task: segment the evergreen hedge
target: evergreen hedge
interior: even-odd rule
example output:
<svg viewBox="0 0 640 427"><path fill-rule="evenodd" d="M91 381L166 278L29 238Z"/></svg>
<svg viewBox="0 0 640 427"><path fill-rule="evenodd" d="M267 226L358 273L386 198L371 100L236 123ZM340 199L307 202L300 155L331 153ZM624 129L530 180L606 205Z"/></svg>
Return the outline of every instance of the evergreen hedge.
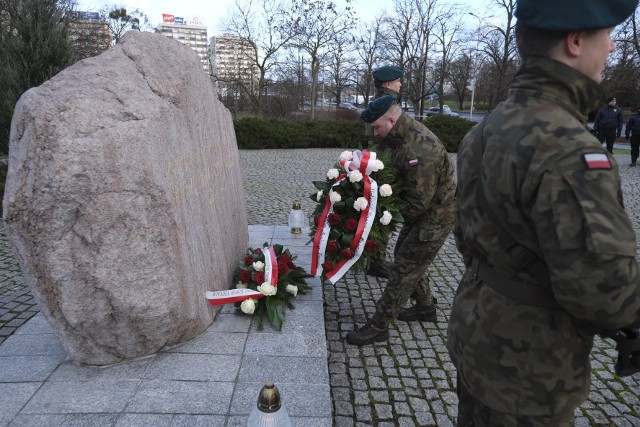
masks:
<svg viewBox="0 0 640 427"><path fill-rule="evenodd" d="M247 117L234 120L238 149L326 148L350 148L363 147L367 144L363 122L350 120L329 120L301 121L277 119L263 119L252 117ZM429 118L424 122L428 128L438 136L449 152L456 152L459 144L464 136L475 123L458 117L440 115Z"/></svg>

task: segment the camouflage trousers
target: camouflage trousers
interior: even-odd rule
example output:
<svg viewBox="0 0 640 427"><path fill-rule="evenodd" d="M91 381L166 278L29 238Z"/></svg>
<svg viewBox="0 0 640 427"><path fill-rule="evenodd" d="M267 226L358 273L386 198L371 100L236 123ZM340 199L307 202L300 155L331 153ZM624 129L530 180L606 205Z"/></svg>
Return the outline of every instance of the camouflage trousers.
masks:
<svg viewBox="0 0 640 427"><path fill-rule="evenodd" d="M411 296L415 299L418 305L427 306L432 304L433 300L429 284L429 279L426 273L429 266L432 262L452 229L453 220L436 224L425 222L408 225L404 225L400 231L394 251L394 259L391 267L387 285L380 300L376 303L376 311L372 319L373 323L377 325L387 325L393 321Z"/></svg>
<svg viewBox="0 0 640 427"><path fill-rule="evenodd" d="M478 401L467 391L459 377L458 376L457 387L457 393L459 398L457 427L572 427L574 424L574 415L573 411L566 414L559 414L552 417L544 416L527 416L508 414L496 411Z"/></svg>

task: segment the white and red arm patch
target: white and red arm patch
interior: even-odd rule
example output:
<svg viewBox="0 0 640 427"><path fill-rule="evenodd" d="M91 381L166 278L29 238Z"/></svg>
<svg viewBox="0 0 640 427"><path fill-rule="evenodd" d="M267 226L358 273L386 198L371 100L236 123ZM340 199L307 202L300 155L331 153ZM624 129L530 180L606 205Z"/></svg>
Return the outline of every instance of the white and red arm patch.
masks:
<svg viewBox="0 0 640 427"><path fill-rule="evenodd" d="M603 153L586 153L582 155L587 170L610 170L612 167L611 163L607 155Z"/></svg>

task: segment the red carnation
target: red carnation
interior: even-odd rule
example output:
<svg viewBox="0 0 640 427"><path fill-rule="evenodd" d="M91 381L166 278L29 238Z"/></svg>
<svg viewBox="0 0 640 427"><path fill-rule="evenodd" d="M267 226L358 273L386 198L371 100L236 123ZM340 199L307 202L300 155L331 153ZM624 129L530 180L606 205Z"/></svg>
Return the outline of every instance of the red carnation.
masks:
<svg viewBox="0 0 640 427"><path fill-rule="evenodd" d="M259 248L257 249L256 249L255 253L258 254L262 254L262 250Z"/></svg>
<svg viewBox="0 0 640 427"><path fill-rule="evenodd" d="M354 252L349 248L345 248L340 252L340 256L345 259L350 259L354 256Z"/></svg>
<svg viewBox="0 0 640 427"><path fill-rule="evenodd" d="M327 244L327 251L331 252L335 252L339 250L340 247L338 242L335 240L329 240Z"/></svg>
<svg viewBox="0 0 640 427"><path fill-rule="evenodd" d="M263 272L257 272L255 276L255 280L257 284L261 284L265 282L265 273Z"/></svg>
<svg viewBox="0 0 640 427"><path fill-rule="evenodd" d="M288 254L284 253L280 256L280 258L279 260L287 263L291 261L292 259Z"/></svg>
<svg viewBox="0 0 640 427"><path fill-rule="evenodd" d="M278 273L281 274L287 274L289 271L290 270L288 264L286 263L287 262L282 261L278 262Z"/></svg>
<svg viewBox="0 0 640 427"><path fill-rule="evenodd" d="M374 240L368 239L365 243L364 250L367 252L372 252L377 248L377 244Z"/></svg>
<svg viewBox="0 0 640 427"><path fill-rule="evenodd" d="M296 269L297 267L292 261L288 261L290 262L287 262L287 264L290 270Z"/></svg>
<svg viewBox="0 0 640 427"><path fill-rule="evenodd" d="M246 256L244 260L245 264L248 265L252 265L253 261L253 257L251 256Z"/></svg>
<svg viewBox="0 0 640 427"><path fill-rule="evenodd" d="M350 218L345 221L345 230L349 232L355 232L357 228L358 224L357 220Z"/></svg>
<svg viewBox="0 0 640 427"><path fill-rule="evenodd" d="M329 261L325 261L322 265L323 270L324 272L328 272L332 271L334 267L333 263Z"/></svg>
<svg viewBox="0 0 640 427"><path fill-rule="evenodd" d="M316 227L319 226L320 221L320 217L319 216L315 216L314 219L314 223Z"/></svg>
<svg viewBox="0 0 640 427"><path fill-rule="evenodd" d="M336 226L340 224L341 220L341 219L340 215L333 213L331 214L329 214L327 218L328 221L331 226Z"/></svg>
<svg viewBox="0 0 640 427"><path fill-rule="evenodd" d="M239 275L240 280L242 283L246 283L250 281L251 279L251 272L246 270L240 272L240 277Z"/></svg>

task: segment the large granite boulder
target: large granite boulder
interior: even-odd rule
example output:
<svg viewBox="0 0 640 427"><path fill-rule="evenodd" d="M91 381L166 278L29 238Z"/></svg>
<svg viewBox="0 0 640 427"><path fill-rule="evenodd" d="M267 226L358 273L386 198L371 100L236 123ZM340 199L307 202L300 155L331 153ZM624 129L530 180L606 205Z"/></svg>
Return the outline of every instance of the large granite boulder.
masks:
<svg viewBox="0 0 640 427"><path fill-rule="evenodd" d="M25 93L17 103L11 129L8 178L5 191L3 215L9 237L40 308L60 338L71 359L82 363L102 365L150 354L193 338L211 325L216 312L205 298L205 291L229 288L234 267L246 250L248 232L243 184L231 114L218 100L211 83L194 51L178 42L157 34L129 31L119 44L97 57L82 60L40 86Z"/></svg>

